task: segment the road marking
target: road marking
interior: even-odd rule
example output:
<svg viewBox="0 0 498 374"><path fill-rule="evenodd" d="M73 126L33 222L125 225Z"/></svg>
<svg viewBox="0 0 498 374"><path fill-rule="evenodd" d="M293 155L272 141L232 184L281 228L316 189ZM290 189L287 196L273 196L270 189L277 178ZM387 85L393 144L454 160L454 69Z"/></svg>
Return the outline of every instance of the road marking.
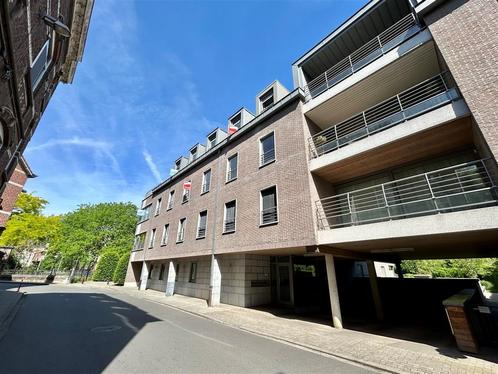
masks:
<svg viewBox="0 0 498 374"><path fill-rule="evenodd" d="M165 319L163 319L164 322L168 323L173 326L186 332L205 339L210 340L219 344L221 344L227 346L231 348L234 348L234 346L230 344L204 335L191 330L185 328L169 320Z"/></svg>
<svg viewBox="0 0 498 374"><path fill-rule="evenodd" d="M131 329L133 332L138 333L139 329L132 324L128 319L128 318L118 313L112 313L119 318L120 318L124 325Z"/></svg>

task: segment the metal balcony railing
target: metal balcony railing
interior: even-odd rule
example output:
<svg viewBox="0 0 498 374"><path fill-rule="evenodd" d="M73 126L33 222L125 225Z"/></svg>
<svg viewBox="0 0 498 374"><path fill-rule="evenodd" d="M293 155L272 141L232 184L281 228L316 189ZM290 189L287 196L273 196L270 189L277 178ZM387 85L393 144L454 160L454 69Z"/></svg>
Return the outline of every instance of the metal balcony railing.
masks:
<svg viewBox="0 0 498 374"><path fill-rule="evenodd" d="M278 215L277 208L276 206L265 209L263 209L261 213L261 223L263 224L267 224L274 223L278 221Z"/></svg>
<svg viewBox="0 0 498 374"><path fill-rule="evenodd" d="M205 182L207 183L202 184L202 189L201 193L205 193L209 191L210 187L210 183L209 182Z"/></svg>
<svg viewBox="0 0 498 374"><path fill-rule="evenodd" d="M420 216L459 210L470 209L498 204L497 188L488 171L486 164L487 160L475 161L409 177L325 198L316 202L319 229L326 229Z"/></svg>
<svg viewBox="0 0 498 374"><path fill-rule="evenodd" d="M306 101L309 101L338 83L397 46L421 30L413 14L410 13L348 56L308 83L305 88Z"/></svg>
<svg viewBox="0 0 498 374"><path fill-rule="evenodd" d="M201 238L205 238L206 234L206 227L199 227L197 231L197 239Z"/></svg>
<svg viewBox="0 0 498 374"><path fill-rule="evenodd" d="M189 190L185 190L185 191L182 197L182 203L185 203L189 201L190 197L190 192Z"/></svg>
<svg viewBox="0 0 498 374"><path fill-rule="evenodd" d="M233 168L233 169L227 171L227 182L231 181L237 178L237 168Z"/></svg>
<svg viewBox="0 0 498 374"><path fill-rule="evenodd" d="M234 232L235 230L235 220L225 220L224 223L223 228L223 232L226 233Z"/></svg>
<svg viewBox="0 0 498 374"><path fill-rule="evenodd" d="M262 166L267 164L275 160L275 150L273 149L271 149L267 151L260 155L260 165Z"/></svg>
<svg viewBox="0 0 498 374"><path fill-rule="evenodd" d="M372 107L316 134L309 139L310 158L315 158L395 125L444 105L459 98L458 90L449 87L451 80L449 74L443 73L426 80Z"/></svg>

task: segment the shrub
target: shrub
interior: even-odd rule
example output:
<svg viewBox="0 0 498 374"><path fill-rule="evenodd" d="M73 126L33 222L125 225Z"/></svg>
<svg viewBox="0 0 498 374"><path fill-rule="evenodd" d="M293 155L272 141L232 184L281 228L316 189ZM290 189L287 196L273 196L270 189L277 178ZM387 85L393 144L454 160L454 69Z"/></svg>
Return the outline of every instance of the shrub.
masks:
<svg viewBox="0 0 498 374"><path fill-rule="evenodd" d="M482 286L487 290L485 291L491 292L494 288L494 286L490 281L482 280L480 282Z"/></svg>
<svg viewBox="0 0 498 374"><path fill-rule="evenodd" d="M99 260L95 271L93 275L93 281L111 281L113 278L114 271L116 267L119 260L119 254L114 252L107 252L102 254Z"/></svg>
<svg viewBox="0 0 498 374"><path fill-rule="evenodd" d="M113 277L113 282L117 285L123 285L125 280L128 264L130 257L130 253L128 252L120 257L114 272Z"/></svg>

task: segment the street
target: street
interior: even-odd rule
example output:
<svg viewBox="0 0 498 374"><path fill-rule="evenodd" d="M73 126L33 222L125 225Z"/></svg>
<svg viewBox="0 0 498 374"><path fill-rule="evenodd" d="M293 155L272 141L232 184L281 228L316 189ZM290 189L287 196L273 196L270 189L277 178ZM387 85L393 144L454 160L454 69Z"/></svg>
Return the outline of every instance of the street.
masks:
<svg viewBox="0 0 498 374"><path fill-rule="evenodd" d="M157 373L161 372L206 373L364 373L371 370L356 365L305 350L219 324L215 322L152 302L113 291L96 289L83 286L52 285L22 287L26 295L12 324L0 342L1 373L98 373L104 371L110 373Z"/></svg>

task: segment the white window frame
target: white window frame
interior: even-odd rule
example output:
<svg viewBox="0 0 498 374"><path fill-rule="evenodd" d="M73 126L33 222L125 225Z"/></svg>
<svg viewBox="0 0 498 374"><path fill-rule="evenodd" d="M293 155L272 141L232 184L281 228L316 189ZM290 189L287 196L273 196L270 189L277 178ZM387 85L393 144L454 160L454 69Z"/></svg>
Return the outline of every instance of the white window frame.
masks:
<svg viewBox="0 0 498 374"><path fill-rule="evenodd" d="M148 247L149 249L154 247L155 238L156 234L156 228L154 228L151 230L151 234L149 238L149 242Z"/></svg>
<svg viewBox="0 0 498 374"><path fill-rule="evenodd" d="M180 203L184 204L190 201L191 195L191 189L189 190L190 189L183 188L182 197L182 202ZM187 196L186 200L185 197L185 196ZM190 182L191 184L191 181L187 181ZM192 184L191 187L192 189Z"/></svg>
<svg viewBox="0 0 498 374"><path fill-rule="evenodd" d="M208 135L207 140L207 148L208 150L214 148L217 144L217 142L218 136L216 131ZM214 144L212 144L212 140L209 138L214 137Z"/></svg>
<svg viewBox="0 0 498 374"><path fill-rule="evenodd" d="M162 199L160 196L156 202L155 212L155 216L159 215L160 213L160 212L162 205Z"/></svg>
<svg viewBox="0 0 498 374"><path fill-rule="evenodd" d="M260 201L259 218L260 216L260 227L263 226L274 225L279 223L280 216L279 209L278 189L277 185L272 185L262 189L259 191ZM262 210L263 212L263 197L262 192L273 187L275 188L276 201L277 213L277 220L272 222L263 223Z"/></svg>
<svg viewBox="0 0 498 374"><path fill-rule="evenodd" d="M180 218L178 222L178 227L177 232L176 243L180 243L184 242L185 238L186 222L187 221L186 218ZM180 241L180 235L182 224L182 220L183 222L183 236Z"/></svg>
<svg viewBox="0 0 498 374"><path fill-rule="evenodd" d="M206 193L210 191L211 184L212 178L212 169L208 169L204 171L202 176L201 191L201 195ZM206 185L206 173L208 173L209 172L209 187L206 191L204 188L205 183Z"/></svg>
<svg viewBox="0 0 498 374"><path fill-rule="evenodd" d="M35 91L41 81L52 61L53 48L52 37L49 37L43 45L38 54L30 65L30 75L33 67L37 61L42 55L45 49L46 49L47 58L46 61L44 68L40 75L38 76L37 80L32 83L32 90Z"/></svg>
<svg viewBox="0 0 498 374"><path fill-rule="evenodd" d="M277 147L276 142L276 135L275 130L272 130L272 131L263 136L259 137L258 141L259 147L259 167L261 168L272 163L276 162L276 151ZM273 135L273 140L274 146L273 151L274 149L274 159L265 163L262 163L263 150L262 141L268 137Z"/></svg>
<svg viewBox="0 0 498 374"><path fill-rule="evenodd" d="M260 111L261 113L267 110L272 107L275 103L275 92L274 87L272 87L270 88L259 96L258 99L259 99ZM270 92L271 92L272 103L268 106L265 109L264 105L264 101L265 102L269 99L265 100L262 100L262 98Z"/></svg>
<svg viewBox="0 0 498 374"><path fill-rule="evenodd" d="M169 237L169 224L165 224L163 227L163 231L161 239L161 245L167 245Z"/></svg>
<svg viewBox="0 0 498 374"><path fill-rule="evenodd" d="M226 183L232 182L238 178L239 170L239 153L237 152L227 157L226 168ZM230 160L235 157L236 157L236 166L237 174L234 178L230 179L227 178L229 178L230 164Z"/></svg>
<svg viewBox="0 0 498 374"><path fill-rule="evenodd" d="M174 200L175 190L170 190L172 191L169 191L168 203L167 207L167 211L172 209L174 204Z"/></svg>
<svg viewBox="0 0 498 374"><path fill-rule="evenodd" d="M196 231L196 239L202 239L206 238L208 223L208 213L207 209L202 211L198 213L198 219ZM201 217L201 214L205 212L206 213L206 217L205 232L203 236L200 236L199 233Z"/></svg>
<svg viewBox="0 0 498 374"><path fill-rule="evenodd" d="M237 205L237 199L236 199L228 201L224 205L223 225L223 229L222 234L236 233L237 217L237 210L238 212ZM235 206L234 225L234 229L229 231L226 231L225 222L226 222L227 206L228 203L233 203L231 202L235 202Z"/></svg>

